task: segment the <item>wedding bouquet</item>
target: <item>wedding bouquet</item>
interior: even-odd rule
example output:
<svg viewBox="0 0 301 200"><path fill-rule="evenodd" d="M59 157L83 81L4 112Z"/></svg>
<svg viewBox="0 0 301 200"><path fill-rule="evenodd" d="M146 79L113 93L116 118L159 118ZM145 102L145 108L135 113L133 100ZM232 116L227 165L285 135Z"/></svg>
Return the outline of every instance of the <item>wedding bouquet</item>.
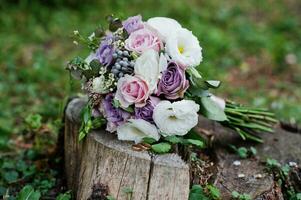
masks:
<svg viewBox="0 0 301 200"><path fill-rule="evenodd" d="M258 131L272 132L272 124L276 122L274 115L266 110L247 108L212 95L209 90L219 88L220 82L216 80L207 80L203 78L197 69L202 60L202 49L198 40L191 31L181 26L176 20L163 17L157 17L151 18L146 21L142 21L142 17L138 14L123 21L112 16L107 17L108 31L99 26L88 38L83 37L78 31L74 31L75 44L82 42L91 50L91 54L85 59L77 57L70 61L67 68L74 77L81 80L83 89L88 94L89 102L83 113L83 122L79 136L81 140L92 129L105 124L107 132L116 133L119 140L133 141L137 144L149 144L143 146L158 153L162 153L170 151L172 144L185 144L203 147L202 139L191 131L198 123L198 118L200 114L212 120L219 121L224 125L237 131L243 139L250 139L261 142L262 140L256 135Z"/></svg>

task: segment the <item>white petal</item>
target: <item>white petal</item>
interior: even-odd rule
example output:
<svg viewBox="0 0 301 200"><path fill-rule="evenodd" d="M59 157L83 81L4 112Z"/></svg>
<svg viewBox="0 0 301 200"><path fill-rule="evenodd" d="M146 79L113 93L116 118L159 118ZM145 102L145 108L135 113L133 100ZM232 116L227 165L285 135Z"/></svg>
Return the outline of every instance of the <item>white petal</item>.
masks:
<svg viewBox="0 0 301 200"><path fill-rule="evenodd" d="M199 65L202 60L202 48L200 47L198 39L192 34L192 32L186 29L182 28L177 31L169 37L168 38L166 42L166 52L170 55L172 59L180 65L186 67L194 67Z"/></svg>
<svg viewBox="0 0 301 200"><path fill-rule="evenodd" d="M152 49L150 49L145 52L139 57L137 59L135 63L134 70L136 75L138 75L148 82L149 86L150 92L154 91L156 89L160 71L159 70L159 57L158 53L154 50Z"/></svg>
<svg viewBox="0 0 301 200"><path fill-rule="evenodd" d="M162 53L160 54L159 63L159 72L162 72L166 70L167 68L168 62L166 56Z"/></svg>
<svg viewBox="0 0 301 200"><path fill-rule="evenodd" d="M198 115L197 113L199 109L199 105L197 105L194 101L188 100L184 100L172 103L168 101L162 101L155 107L153 115L154 120L162 135L166 136L175 135L183 135L187 134L190 129L197 125L198 121Z"/></svg>
<svg viewBox="0 0 301 200"><path fill-rule="evenodd" d="M133 141L136 143L138 143L142 141L144 137L150 137L158 141L160 137L157 129L156 126L142 119L130 119L128 122L118 127L117 130L118 139L120 140Z"/></svg>
<svg viewBox="0 0 301 200"><path fill-rule="evenodd" d="M156 17L148 19L147 24L153 28L157 30L160 36L162 41L165 42L166 40L170 35L170 33L176 30L181 28L181 25L175 20L170 18L162 17Z"/></svg>

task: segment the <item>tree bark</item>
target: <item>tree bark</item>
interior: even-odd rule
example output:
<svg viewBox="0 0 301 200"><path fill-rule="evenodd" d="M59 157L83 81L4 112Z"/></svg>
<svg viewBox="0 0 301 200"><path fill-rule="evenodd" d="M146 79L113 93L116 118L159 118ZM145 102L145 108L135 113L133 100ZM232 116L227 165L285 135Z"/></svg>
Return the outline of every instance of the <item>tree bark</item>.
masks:
<svg viewBox="0 0 301 200"><path fill-rule="evenodd" d="M82 141L78 143L79 113L85 102L81 99L74 99L69 104L66 110L65 129L65 166L68 188L72 189L77 200L104 198L102 194L94 194L103 189L102 193L106 193L112 196L117 200L128 200L131 195L131 200L179 200L188 199L189 191L189 167L177 154L152 155L145 151L139 152L132 150L131 143L117 140L115 136L102 130L93 131ZM103 187L95 191L95 186Z"/></svg>
<svg viewBox="0 0 301 200"><path fill-rule="evenodd" d="M68 188L72 190L76 199L80 200L93 199L106 199L105 196L110 195L119 200L187 200L189 195L189 187L192 182L190 174L189 164L185 163L177 154L153 155L145 151L141 152L133 151L131 147L132 143L117 140L116 136L103 130L97 130L93 131L82 141L78 143L78 132L80 124L80 112L82 108L86 103L86 100L76 98L68 104L65 115L65 131L64 135L65 163L66 176ZM248 194L254 199L259 200L271 199L276 200L282 200L283 197L281 189L274 179L273 175L269 174L262 163L267 157L279 160L283 164L290 162L300 163L301 159L301 134L289 132L277 127L274 134L263 133L264 144L249 143L241 140L237 134L215 122L210 121L200 116L199 126L195 129L204 136L210 135L208 142L211 143L211 152L215 170L210 180L215 186L219 188L223 200L231 199L231 195L232 191ZM256 158L242 159L237 155L228 151L228 144L233 144L237 146L256 147L258 153ZM234 165L234 161L240 161L240 165ZM301 184L300 179L295 179L300 182L296 184Z"/></svg>

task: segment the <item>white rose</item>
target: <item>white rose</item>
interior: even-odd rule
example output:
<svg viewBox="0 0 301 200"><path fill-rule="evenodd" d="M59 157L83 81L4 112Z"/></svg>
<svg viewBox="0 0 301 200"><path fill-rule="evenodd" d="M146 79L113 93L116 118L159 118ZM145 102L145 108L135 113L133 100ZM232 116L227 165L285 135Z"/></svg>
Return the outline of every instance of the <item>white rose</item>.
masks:
<svg viewBox="0 0 301 200"><path fill-rule="evenodd" d="M160 36L162 41L165 42L170 35L171 31L173 32L174 31L182 28L180 24L175 20L170 18L162 17L153 17L155 18L150 18L146 23L146 24L155 29L156 29Z"/></svg>
<svg viewBox="0 0 301 200"><path fill-rule="evenodd" d="M168 101L161 101L154 109L153 118L155 123L161 132L163 136L179 135L181 136L187 134L189 130L196 126L198 122L198 115L197 113L200 108L198 104L191 100L183 100L176 102L172 103Z"/></svg>
<svg viewBox="0 0 301 200"><path fill-rule="evenodd" d="M146 137L150 137L156 140L157 141L159 140L160 136L156 127L156 126L142 119L129 119L127 123L124 124L117 127L117 132L118 138L119 140L134 141L135 143L139 143L140 142Z"/></svg>
<svg viewBox="0 0 301 200"><path fill-rule="evenodd" d="M150 49L145 52L139 57L137 59L135 63L134 70L135 74L138 75L144 79L149 84L149 88L150 92L153 92L157 87L157 83L160 76L161 71L165 70L167 66L167 61L165 57L161 53L160 59L158 54L154 49Z"/></svg>
<svg viewBox="0 0 301 200"><path fill-rule="evenodd" d="M198 40L192 33L192 32L186 29L183 28L178 30L173 34L169 37L167 38L166 45L166 52L170 55L172 59L180 65L186 67L194 67L199 65L202 60L202 48L201 48Z"/></svg>

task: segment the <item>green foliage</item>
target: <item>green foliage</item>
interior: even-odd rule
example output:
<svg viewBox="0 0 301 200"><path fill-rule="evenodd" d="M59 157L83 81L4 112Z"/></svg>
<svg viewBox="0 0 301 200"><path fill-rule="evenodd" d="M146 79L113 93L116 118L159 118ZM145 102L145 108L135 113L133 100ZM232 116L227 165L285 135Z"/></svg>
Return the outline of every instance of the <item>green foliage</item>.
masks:
<svg viewBox="0 0 301 200"><path fill-rule="evenodd" d="M205 189L201 187L203 186L197 185L193 185L190 191L189 196L189 200L220 200L221 198L220 192L218 188L217 188L213 185L207 185L206 184Z"/></svg>
<svg viewBox="0 0 301 200"><path fill-rule="evenodd" d="M143 142L148 144L152 144L156 142L156 140L150 137L145 137L144 139L143 137Z"/></svg>
<svg viewBox="0 0 301 200"><path fill-rule="evenodd" d="M112 196L106 196L106 199L109 200L117 200Z"/></svg>
<svg viewBox="0 0 301 200"><path fill-rule="evenodd" d="M26 125L28 126L29 130L35 130L39 129L42 125L42 116L38 114L32 114L28 115L25 119Z"/></svg>
<svg viewBox="0 0 301 200"><path fill-rule="evenodd" d="M206 200L210 200L204 192L202 187L199 185L193 185L190 191L189 196L189 200L201 200L199 199Z"/></svg>
<svg viewBox="0 0 301 200"><path fill-rule="evenodd" d="M17 200L39 200L41 196L40 192L39 191L35 191L33 187L29 185L26 185L21 191L18 195Z"/></svg>
<svg viewBox="0 0 301 200"><path fill-rule="evenodd" d="M235 191L234 191L231 193L233 198L239 200L252 200L251 196L248 194L244 194L246 193L240 194L239 192Z"/></svg>
<svg viewBox="0 0 301 200"><path fill-rule="evenodd" d="M71 200L71 195L69 190L68 192L60 194L56 197L56 200Z"/></svg>
<svg viewBox="0 0 301 200"><path fill-rule="evenodd" d="M219 189L217 188L213 185L207 185L206 188L208 191L210 196L213 200L217 200L221 199L221 197Z"/></svg>
<svg viewBox="0 0 301 200"><path fill-rule="evenodd" d="M217 121L226 121L227 119L227 117L223 109L215 102L209 97L211 96L205 96L201 97L199 102L201 107L200 110L200 111L203 115L209 119Z"/></svg>
<svg viewBox="0 0 301 200"><path fill-rule="evenodd" d="M256 148L252 146L248 149L245 147L241 147L237 148L237 147L233 145L229 145L230 148L236 153L237 153L237 156L238 154L240 158L244 159L252 156L256 156L257 152Z"/></svg>
<svg viewBox="0 0 301 200"><path fill-rule="evenodd" d="M91 108L89 104L87 104L83 109L81 114L82 118L82 123L79 132L78 140L81 141L92 129L96 129L99 128L106 123L106 120L102 117L98 117L96 118L92 117L92 112Z"/></svg>
<svg viewBox="0 0 301 200"><path fill-rule="evenodd" d="M155 153L161 154L168 153L171 149L171 145L169 143L161 142L162 143L154 144L152 145L151 148Z"/></svg>

